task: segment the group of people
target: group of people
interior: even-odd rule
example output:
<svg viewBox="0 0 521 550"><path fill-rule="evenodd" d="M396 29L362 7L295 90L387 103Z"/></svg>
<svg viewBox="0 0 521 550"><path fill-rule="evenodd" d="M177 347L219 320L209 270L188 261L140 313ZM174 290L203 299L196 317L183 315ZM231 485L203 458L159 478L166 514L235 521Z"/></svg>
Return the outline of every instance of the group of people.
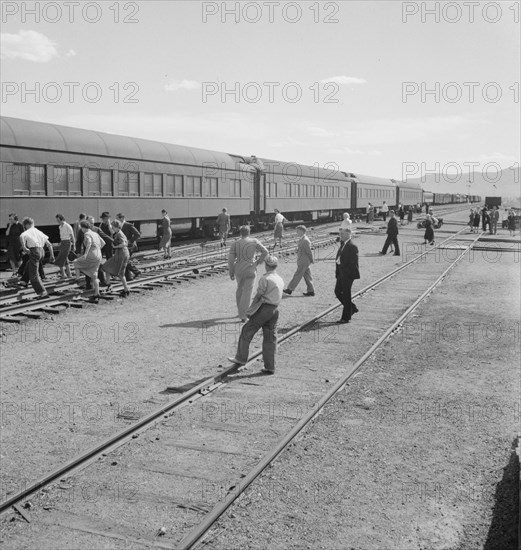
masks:
<svg viewBox="0 0 521 550"><path fill-rule="evenodd" d="M284 289L284 280L276 273L278 261L258 239L251 237L249 226L241 226L240 231L240 238L231 245L229 253L228 263L230 279L237 281L236 300L239 318L244 324L241 332L235 357L228 358L234 364L245 365L248 359L250 342L261 328L263 332L262 352L264 364L262 371L267 374L275 374L275 358L277 346L277 323L279 315L278 308L284 294L291 295L303 278L307 288L303 294L307 297L316 296L310 267L313 262L313 257L310 241L306 234L308 229L303 225L299 225L296 229L299 240L297 246L297 268L289 284ZM341 324L349 323L352 317L359 310L352 302L351 288L354 281L360 278L358 259L358 248L353 244L351 227L341 226L339 230L340 246L336 254L335 267L336 282L334 291L337 298L343 306L341 318L336 322ZM256 294L252 301L253 290L257 268L263 262L265 266L265 273L259 281Z"/></svg>
<svg viewBox="0 0 521 550"><path fill-rule="evenodd" d="M497 234L497 228L500 218L500 213L497 205L490 208L486 204L481 209L478 207L470 209L469 220L468 225L470 226L471 232L478 232L480 224L481 222L482 231L487 231L487 227L490 234ZM502 227L506 226L510 233L510 236L514 236L516 227L515 220L515 214L513 209L505 209L501 217L502 219Z"/></svg>
<svg viewBox="0 0 521 550"><path fill-rule="evenodd" d="M382 205L378 210L372 203L368 203L366 210L366 223L371 223L374 221L375 213L376 211L382 217L384 222L388 221L387 220L387 216L391 211L385 200ZM407 224L413 221L414 206L405 207L400 203L395 213L400 221L400 225L404 225L406 216L407 216Z"/></svg>
<svg viewBox="0 0 521 550"><path fill-rule="evenodd" d="M48 294L42 282L45 278L43 262L45 248L49 249L50 262L58 266L60 278L71 278L71 264L74 269L77 282L85 274L86 288L95 291L90 301L97 303L100 297L100 286L110 286L110 277L116 277L121 281L123 288L120 295L124 297L129 295L127 280L139 276L140 272L131 262L130 257L137 249L136 241L141 235L139 231L125 219L125 215L120 213L112 221L109 212L102 212L99 228L94 223L94 218L83 213L79 215L78 220L70 225L62 214L56 214L56 220L59 229L60 241L57 258L47 235L36 228L33 218L26 217L20 222L16 213L10 214L8 227L6 233L8 240L8 256L13 272L20 277L18 284L25 287L29 282L39 298L46 298ZM107 260L102 264L104 256Z"/></svg>

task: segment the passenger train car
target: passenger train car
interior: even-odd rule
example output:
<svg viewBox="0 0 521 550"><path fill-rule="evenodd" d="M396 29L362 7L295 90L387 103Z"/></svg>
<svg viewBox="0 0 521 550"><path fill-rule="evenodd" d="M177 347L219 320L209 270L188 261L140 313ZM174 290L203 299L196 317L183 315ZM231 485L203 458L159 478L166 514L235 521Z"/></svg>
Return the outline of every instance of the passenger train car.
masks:
<svg viewBox="0 0 521 550"><path fill-rule="evenodd" d="M345 172L340 170L238 155L7 117L0 117L0 155L1 179L0 216L0 248L5 248L5 232L9 213L33 217L37 227L49 235L51 242L59 242L59 236L55 216L60 212L71 224L81 211L98 218L103 211L109 211L113 217L120 212L140 230L143 237L155 237L162 208L168 210L174 234L212 235L216 217L224 206L229 209L234 227L247 223L259 228L268 227L273 220L273 209L278 208L289 221L340 220L343 212L362 213L370 202L378 208L385 200L390 208L398 204L413 205L424 202L424 193L419 185Z"/></svg>

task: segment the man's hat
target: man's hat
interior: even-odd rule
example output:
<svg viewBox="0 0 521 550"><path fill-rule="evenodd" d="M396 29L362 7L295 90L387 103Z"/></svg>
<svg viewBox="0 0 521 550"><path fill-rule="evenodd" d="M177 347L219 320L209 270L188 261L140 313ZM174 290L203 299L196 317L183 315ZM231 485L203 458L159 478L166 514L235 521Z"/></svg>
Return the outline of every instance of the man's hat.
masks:
<svg viewBox="0 0 521 550"><path fill-rule="evenodd" d="M106 211L104 213L103 211L100 217L101 218L106 218L110 217L110 213Z"/></svg>
<svg viewBox="0 0 521 550"><path fill-rule="evenodd" d="M278 261L277 257L272 255L268 255L265 259L265 264L268 266L273 267L277 267L278 263Z"/></svg>

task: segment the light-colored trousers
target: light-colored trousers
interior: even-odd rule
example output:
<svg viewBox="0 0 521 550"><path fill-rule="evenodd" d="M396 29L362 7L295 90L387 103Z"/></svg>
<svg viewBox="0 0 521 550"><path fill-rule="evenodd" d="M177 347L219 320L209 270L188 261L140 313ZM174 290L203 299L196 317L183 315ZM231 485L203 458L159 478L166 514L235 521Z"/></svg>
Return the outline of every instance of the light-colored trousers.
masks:
<svg viewBox="0 0 521 550"><path fill-rule="evenodd" d="M309 263L297 264L297 269L292 279L288 285L287 288L291 290L295 290L303 277L307 287L307 292L315 292L314 286Z"/></svg>
<svg viewBox="0 0 521 550"><path fill-rule="evenodd" d="M236 273L235 276L237 282L236 299L238 314L241 319L247 319L246 312L250 305L252 298L253 290L256 277L256 270L246 270L242 273Z"/></svg>

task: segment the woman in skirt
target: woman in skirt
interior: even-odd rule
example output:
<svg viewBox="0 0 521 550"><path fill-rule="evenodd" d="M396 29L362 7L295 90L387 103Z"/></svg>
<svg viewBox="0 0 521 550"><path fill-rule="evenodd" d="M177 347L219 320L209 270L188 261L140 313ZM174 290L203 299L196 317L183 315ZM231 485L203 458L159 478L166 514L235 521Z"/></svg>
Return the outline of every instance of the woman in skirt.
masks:
<svg viewBox="0 0 521 550"><path fill-rule="evenodd" d="M162 237L159 245L159 249L163 248L164 252L164 259L168 259L171 258L171 246L172 232L171 228L170 219L167 214L167 210L162 210L163 219L162 220Z"/></svg>
<svg viewBox="0 0 521 550"><path fill-rule="evenodd" d="M92 302L98 304L99 294L99 281L97 276L99 267L102 259L101 249L105 244L102 238L96 233L91 230L91 224L84 220L80 222L80 230L84 236L85 253L74 261L74 265L77 277L79 278L80 272L91 278L92 286L94 290L95 294L88 299Z"/></svg>
<svg viewBox="0 0 521 550"><path fill-rule="evenodd" d="M474 232L478 232L479 228L480 221L480 217L479 208L476 208L475 212L474 210L474 218L473 222Z"/></svg>
<svg viewBox="0 0 521 550"><path fill-rule="evenodd" d="M125 297L129 296L129 291L125 273L130 256L128 248L128 240L121 230L122 224L118 219L112 221L112 227L114 231L113 236L114 241L113 242L114 254L102 267L103 270L110 275L118 277L123 285L123 291L121 291L120 296Z"/></svg>
<svg viewBox="0 0 521 550"><path fill-rule="evenodd" d="M275 240L274 247L275 249L277 242L278 238L280 247L282 247L282 241L283 227L284 217L278 209L274 209L275 215L274 242Z"/></svg>
<svg viewBox="0 0 521 550"><path fill-rule="evenodd" d="M432 246L434 243L434 236L433 225L432 220L430 215L427 215L425 223L424 244L427 244L427 240Z"/></svg>
<svg viewBox="0 0 521 550"><path fill-rule="evenodd" d="M75 247L75 238L72 226L65 221L65 217L61 214L56 214L56 220L59 226L60 238L60 242L58 255L54 264L60 269L59 277L63 279L64 278L71 277L71 271L69 265L68 258L70 250Z"/></svg>

